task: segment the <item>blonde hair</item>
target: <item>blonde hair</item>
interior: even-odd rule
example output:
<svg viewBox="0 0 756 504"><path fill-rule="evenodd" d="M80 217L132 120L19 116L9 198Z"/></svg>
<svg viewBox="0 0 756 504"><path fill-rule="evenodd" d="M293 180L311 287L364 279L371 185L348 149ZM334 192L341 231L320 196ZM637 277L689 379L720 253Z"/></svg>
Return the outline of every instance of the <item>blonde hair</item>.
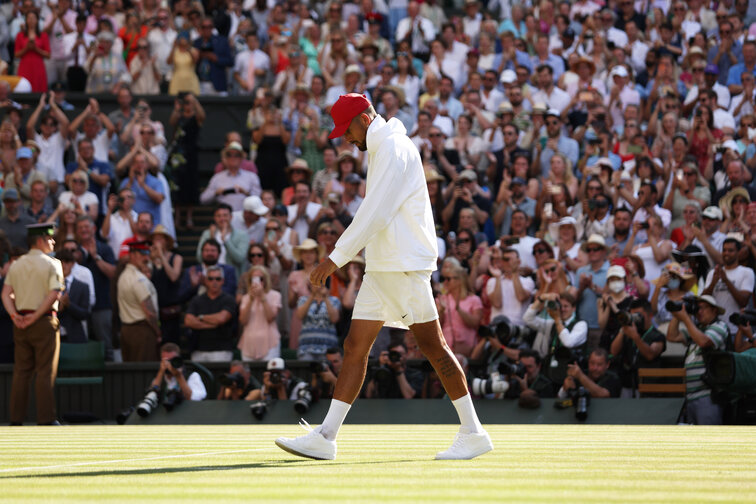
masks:
<svg viewBox="0 0 756 504"><path fill-rule="evenodd" d="M449 264L453 274L457 276L460 281L460 299L466 299L470 293L468 289L467 279L468 275L467 271L465 269L457 259L453 257L448 257L443 260L442 269L445 264Z"/></svg>
<svg viewBox="0 0 756 504"><path fill-rule="evenodd" d="M257 265L258 266L253 266L248 270L247 283L247 291L249 292L252 283L253 273L256 272L260 272L262 275L264 291L266 293L270 291L272 286L271 278L269 273L266 267Z"/></svg>

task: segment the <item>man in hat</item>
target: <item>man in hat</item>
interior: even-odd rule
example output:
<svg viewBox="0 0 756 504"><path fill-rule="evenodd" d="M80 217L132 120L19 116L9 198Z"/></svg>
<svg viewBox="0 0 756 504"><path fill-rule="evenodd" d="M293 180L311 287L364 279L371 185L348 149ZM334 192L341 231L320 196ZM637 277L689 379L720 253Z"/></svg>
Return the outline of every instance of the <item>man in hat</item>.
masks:
<svg viewBox="0 0 756 504"><path fill-rule="evenodd" d="M336 455L336 435L363 383L370 349L384 323L412 329L420 347L436 371L459 414L462 425L450 449L436 455L440 459L470 459L489 451L494 447L477 418L461 367L446 343L442 333L429 282L431 272L436 269L438 253L433 216L419 152L407 136L407 131L398 120L384 121L363 95L350 94L341 96L331 111L335 126L330 138L344 137L346 141L369 153L368 184L370 188L352 223L343 233L330 256L317 266L309 278L315 286L323 286L327 278L366 247L367 266L364 281L372 288L361 288L356 299L349 333L345 342L344 362L329 410L323 424L306 435L293 439L279 438L276 442L279 447L297 455L319 459L334 459Z"/></svg>
<svg viewBox="0 0 756 504"><path fill-rule="evenodd" d="M362 72L359 66L355 64L350 64L345 68L343 76L343 85L338 84L329 88L327 92L325 101L326 107L332 106L337 100L340 95L353 92L363 92L367 97L371 96L366 91L362 90Z"/></svg>
<svg viewBox="0 0 756 504"><path fill-rule="evenodd" d="M756 190L747 183L746 178L747 174L745 165L741 159L737 158L730 161L726 167L726 173L729 184L714 193L712 197L712 205L718 205L720 200L728 193L732 190L739 187L743 187L748 193L750 201L756 201Z"/></svg>
<svg viewBox="0 0 756 504"><path fill-rule="evenodd" d="M564 154L574 167L577 163L579 154L579 146L577 141L567 136L563 132L563 124L560 111L555 109L549 109L546 113L545 121L547 138L536 139L534 151L535 155L540 155L540 165L543 177L548 177L550 172L551 158L557 152Z"/></svg>
<svg viewBox="0 0 756 504"><path fill-rule="evenodd" d="M11 188L3 191L2 196L3 205L5 209L5 216L0 217L0 231L4 232L6 236L13 246L17 247L26 248L27 244L27 230L28 226L37 222L23 211L23 207L17 189Z"/></svg>
<svg viewBox="0 0 756 504"><path fill-rule="evenodd" d="M739 265L738 256L743 244L738 238L728 237L723 240L721 256L723 264L716 264L709 272L706 279L706 286L702 294L712 295L719 306L725 309L725 319L731 334L734 335L737 331L737 325L729 322L729 316L734 313L739 313L741 309L748 305L749 299L754 289L754 272L752 268Z"/></svg>
<svg viewBox="0 0 756 504"><path fill-rule="evenodd" d="M26 414L28 394L32 375L36 373L37 424L57 424L55 416L54 383L56 378L60 340L59 323L57 316L59 296L65 287L62 267L59 260L49 257L55 246L53 224L30 224L28 230L30 251L12 263L4 282L1 301L14 323L15 361L10 401L10 425L22 425Z"/></svg>
<svg viewBox="0 0 756 504"><path fill-rule="evenodd" d="M17 189L22 202L27 203L30 201L30 191L31 183L38 180L42 181L46 183L47 179L45 175L39 171L35 169L34 165L32 148L27 147L19 147L16 152L16 165L4 176L4 186L5 190L13 188Z"/></svg>
<svg viewBox="0 0 756 504"><path fill-rule="evenodd" d="M691 245L698 247L705 255L711 267L717 264L722 264L721 252L723 243L726 237L720 230L723 219L723 214L720 208L716 206L709 206L702 211L702 223L701 227L692 227L693 236L686 236L685 241L678 247L681 250Z"/></svg>
<svg viewBox="0 0 756 504"><path fill-rule="evenodd" d="M244 154L243 148L240 143L233 141L221 153L222 159L225 169L213 175L204 191L200 194L200 202L205 205L209 205L214 202L228 204L235 211L242 210L244 200L250 196L260 196L262 190L259 177L256 173L240 169Z"/></svg>
<svg viewBox="0 0 756 504"><path fill-rule="evenodd" d="M526 195L527 183L522 177L515 177L511 179L504 179L500 186L496 201L499 205L497 210L493 217L493 221L495 228L500 230L498 235L508 235L510 231L512 212L517 209L521 210L527 215L528 219L534 219L535 213L536 201L530 198ZM507 125L505 128L513 129L513 125Z"/></svg>
<svg viewBox="0 0 756 504"><path fill-rule="evenodd" d="M686 375L686 418L689 423L700 425L717 425L722 423L722 407L711 400L711 388L701 379L706 370L704 356L705 351L722 350L726 347L726 341L728 337L728 329L726 323L719 318L726 312L711 295L702 295L697 300L698 310L694 320L686 310L684 304L679 311L672 312L673 317L667 331L667 341L688 344L685 361Z"/></svg>
<svg viewBox="0 0 756 504"><path fill-rule="evenodd" d="M628 105L640 105L640 94L632 85L630 79L630 75L625 65L619 64L612 68L610 75L610 83L608 93L608 102L609 114L611 115L615 129L624 126L624 116L623 112Z"/></svg>
<svg viewBox="0 0 756 504"><path fill-rule="evenodd" d="M153 285L144 273L149 267L150 243L145 241L133 242L129 246L129 254L128 263L118 279L117 288L118 305L121 323L121 348L124 362L143 361L158 361L158 343L160 335L157 293Z"/></svg>
<svg viewBox="0 0 756 504"><path fill-rule="evenodd" d="M231 224L233 228L246 233L248 239L248 243L261 243L264 237L265 227L268 220L264 217L268 214L269 210L262 202L259 196L253 195L244 199L242 210L237 210L232 213Z"/></svg>
<svg viewBox="0 0 756 504"><path fill-rule="evenodd" d="M576 296L578 300L577 310L579 319L587 322L590 331L596 332L600 330L598 320L597 301L601 296L606 282L609 265L607 258L607 247L603 236L596 234L589 236L587 241L582 244L581 249L588 257L588 264L577 269L576 274L578 281L578 291Z"/></svg>

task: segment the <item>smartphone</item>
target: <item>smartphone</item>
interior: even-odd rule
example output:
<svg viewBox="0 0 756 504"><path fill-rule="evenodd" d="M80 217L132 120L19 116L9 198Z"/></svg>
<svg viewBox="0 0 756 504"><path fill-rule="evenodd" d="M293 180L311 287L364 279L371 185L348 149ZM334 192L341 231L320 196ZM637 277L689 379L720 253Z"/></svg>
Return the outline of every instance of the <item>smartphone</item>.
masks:
<svg viewBox="0 0 756 504"><path fill-rule="evenodd" d="M253 277L252 280L252 284L255 285L259 285L263 282L262 281L260 277Z"/></svg>
<svg viewBox="0 0 756 504"><path fill-rule="evenodd" d="M562 192L562 187L558 185L552 185L550 189L550 193L553 194L561 194Z"/></svg>
<svg viewBox="0 0 756 504"><path fill-rule="evenodd" d="M676 176L677 180L683 180L684 178L684 173L683 169L677 169L676 172Z"/></svg>
<svg viewBox="0 0 756 504"><path fill-rule="evenodd" d="M592 102L593 100L593 95L594 94L589 91L581 91L578 96L579 101L582 102Z"/></svg>
<svg viewBox="0 0 756 504"><path fill-rule="evenodd" d="M552 218L553 214L553 204L551 203L545 203L544 206L543 211L543 215L545 219L549 219Z"/></svg>
<svg viewBox="0 0 756 504"><path fill-rule="evenodd" d="M276 232L273 230L269 230L267 233L267 239L270 241L275 241L276 237Z"/></svg>
<svg viewBox="0 0 756 504"><path fill-rule="evenodd" d="M331 284L331 278L329 275L325 281L325 286L330 292Z"/></svg>
<svg viewBox="0 0 756 504"><path fill-rule="evenodd" d="M627 148L627 152L630 154L639 154L643 153L643 150L642 146L634 145L629 145Z"/></svg>

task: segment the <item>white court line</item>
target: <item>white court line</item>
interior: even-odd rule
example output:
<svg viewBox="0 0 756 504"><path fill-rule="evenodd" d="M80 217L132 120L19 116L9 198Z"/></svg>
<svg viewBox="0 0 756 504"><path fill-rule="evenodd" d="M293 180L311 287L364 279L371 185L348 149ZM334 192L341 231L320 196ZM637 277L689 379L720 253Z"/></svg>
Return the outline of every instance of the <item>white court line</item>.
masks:
<svg viewBox="0 0 756 504"><path fill-rule="evenodd" d="M80 466L97 465L104 465L118 463L132 462L190 457L238 453L261 451L268 450L267 448L258 448L256 449L251 449L197 453L139 458L112 460L83 462L70 464L64 464L49 466L34 466L18 468L2 469L0 473L4 473L22 471L35 470L39 471L51 469L56 469Z"/></svg>

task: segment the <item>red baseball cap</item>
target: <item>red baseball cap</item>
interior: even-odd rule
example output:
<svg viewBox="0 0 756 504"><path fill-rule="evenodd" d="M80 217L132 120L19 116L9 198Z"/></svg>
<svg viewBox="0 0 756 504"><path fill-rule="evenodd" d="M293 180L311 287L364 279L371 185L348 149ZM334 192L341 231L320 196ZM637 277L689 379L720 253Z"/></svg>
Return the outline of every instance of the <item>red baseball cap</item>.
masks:
<svg viewBox="0 0 756 504"><path fill-rule="evenodd" d="M345 95L341 95L331 109L330 113L333 119L335 126L328 139L340 138L346 131L352 120L360 114L371 105L364 94L350 93Z"/></svg>

